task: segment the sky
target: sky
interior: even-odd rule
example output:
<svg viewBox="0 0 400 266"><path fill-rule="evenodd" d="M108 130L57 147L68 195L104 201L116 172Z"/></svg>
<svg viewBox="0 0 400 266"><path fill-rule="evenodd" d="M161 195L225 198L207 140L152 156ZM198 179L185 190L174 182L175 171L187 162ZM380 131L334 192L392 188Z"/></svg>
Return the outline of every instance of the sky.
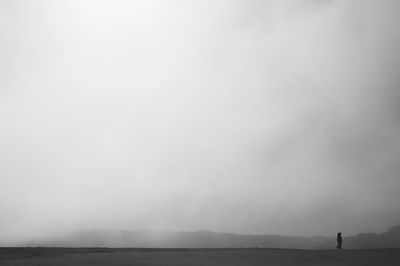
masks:
<svg viewBox="0 0 400 266"><path fill-rule="evenodd" d="M173 0L126 1L118 0L39 0L2 0L0 7L0 242L4 244L61 234L84 228L141 229L184 231L207 230L248 234L276 234L306 236L381 232L400 223L400 142L400 1L355 1Z"/></svg>

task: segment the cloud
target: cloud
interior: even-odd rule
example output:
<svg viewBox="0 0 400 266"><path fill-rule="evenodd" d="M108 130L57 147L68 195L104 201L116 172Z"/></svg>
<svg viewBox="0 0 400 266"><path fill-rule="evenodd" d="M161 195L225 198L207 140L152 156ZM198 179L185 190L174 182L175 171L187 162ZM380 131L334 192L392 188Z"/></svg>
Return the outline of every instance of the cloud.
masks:
<svg viewBox="0 0 400 266"><path fill-rule="evenodd" d="M399 221L397 202L399 153L398 84L399 55L397 50L400 34L397 25L398 2L356 1L345 2L335 1L225 1L179 2L149 1L145 3L96 1L59 1L32 3L22 2L3 2L2 13L13 14L2 18L2 47L0 106L0 193L1 210L0 236L12 239L32 237L52 228L51 233L84 227L143 228L182 230L198 230L205 229L243 233L272 233L305 235L334 234L338 230L349 233L371 230L382 231Z"/></svg>

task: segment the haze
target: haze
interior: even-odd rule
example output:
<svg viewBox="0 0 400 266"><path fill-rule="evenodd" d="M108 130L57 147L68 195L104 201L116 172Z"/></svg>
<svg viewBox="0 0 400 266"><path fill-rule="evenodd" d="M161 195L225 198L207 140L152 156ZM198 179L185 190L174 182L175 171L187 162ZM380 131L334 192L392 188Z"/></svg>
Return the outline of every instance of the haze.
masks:
<svg viewBox="0 0 400 266"><path fill-rule="evenodd" d="M339 230L345 235L371 231L381 232L400 222L400 72L400 1L271 1L258 0L146 1L24 1L4 0L0 5L0 243L11 243L65 233L83 228L146 229L186 231L208 230L238 233L300 235L335 235Z"/></svg>

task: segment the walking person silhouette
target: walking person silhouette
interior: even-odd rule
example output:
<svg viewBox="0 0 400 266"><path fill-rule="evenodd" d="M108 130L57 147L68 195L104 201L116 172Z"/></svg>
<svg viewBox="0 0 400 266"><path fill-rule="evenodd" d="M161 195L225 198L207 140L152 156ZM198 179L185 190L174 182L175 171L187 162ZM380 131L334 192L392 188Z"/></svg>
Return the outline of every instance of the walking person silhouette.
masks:
<svg viewBox="0 0 400 266"><path fill-rule="evenodd" d="M342 248L342 238L341 233L340 231L337 235L337 250L340 250L341 252Z"/></svg>

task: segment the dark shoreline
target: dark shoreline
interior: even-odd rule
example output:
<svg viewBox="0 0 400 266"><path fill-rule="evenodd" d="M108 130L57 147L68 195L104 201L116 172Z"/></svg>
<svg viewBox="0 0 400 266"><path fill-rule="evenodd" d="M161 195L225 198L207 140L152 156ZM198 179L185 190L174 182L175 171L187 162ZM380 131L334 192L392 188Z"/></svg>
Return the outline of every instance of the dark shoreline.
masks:
<svg viewBox="0 0 400 266"><path fill-rule="evenodd" d="M352 249L340 251L333 249L308 250L304 249L258 248L119 248L97 247L0 247L0 265L9 266L53 265L64 266L94 265L98 266L107 265L118 265L180 266L217 265L222 266L233 265L248 266L246 265L262 266L270 264L286 266L293 265L361 265L370 266L381 265L395 266L400 265L400 248L386 249Z"/></svg>

